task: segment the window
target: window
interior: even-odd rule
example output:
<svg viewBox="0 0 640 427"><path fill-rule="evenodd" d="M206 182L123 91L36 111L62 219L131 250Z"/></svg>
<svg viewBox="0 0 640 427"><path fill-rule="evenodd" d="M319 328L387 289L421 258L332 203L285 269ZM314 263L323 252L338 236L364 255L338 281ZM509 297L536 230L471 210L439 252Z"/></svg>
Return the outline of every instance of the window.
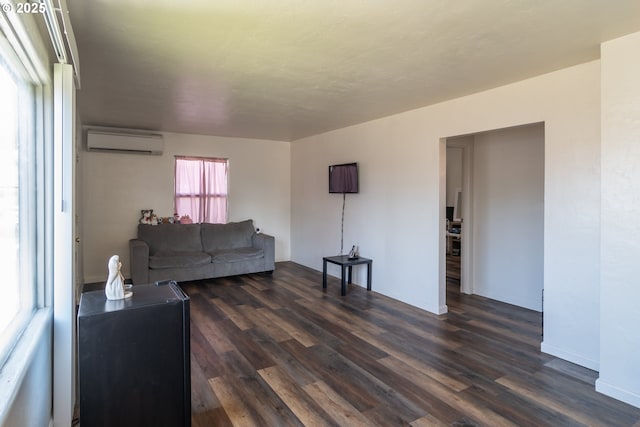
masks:
<svg viewBox="0 0 640 427"><path fill-rule="evenodd" d="M35 99L32 86L20 72L21 68L6 44L2 43L0 48L0 117L0 240L2 247L0 259L0 267L3 274L2 296L0 300L0 366L4 363L18 337L34 313L36 298L35 286L36 280L36 166L34 120Z"/></svg>
<svg viewBox="0 0 640 427"><path fill-rule="evenodd" d="M188 215L194 223L227 223L227 181L228 159L189 157L182 157L176 156L175 163L175 211L180 217Z"/></svg>

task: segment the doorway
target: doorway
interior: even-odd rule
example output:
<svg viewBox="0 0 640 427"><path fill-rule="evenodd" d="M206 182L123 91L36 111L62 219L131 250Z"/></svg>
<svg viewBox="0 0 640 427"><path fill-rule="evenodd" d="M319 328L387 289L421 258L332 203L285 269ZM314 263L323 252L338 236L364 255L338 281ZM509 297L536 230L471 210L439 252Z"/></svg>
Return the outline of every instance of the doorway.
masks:
<svg viewBox="0 0 640 427"><path fill-rule="evenodd" d="M473 293L469 280L470 276L468 269L470 259L469 240L473 234L469 232L470 221L471 195L471 172L473 141L473 135L448 138L446 142L446 199L445 238L446 280L448 284L457 285L461 293Z"/></svg>
<svg viewBox="0 0 640 427"><path fill-rule="evenodd" d="M444 139L446 160L439 163L448 169L441 174L445 179L446 195L441 202L443 231L441 249L444 253L440 286L441 298L446 296L447 276L455 276L455 270L447 274L447 263L452 268L452 262L459 253L460 293L478 295L542 312L544 216L544 123L531 124ZM451 234L446 225L459 226L459 249L450 246ZM447 209L455 208L457 201L459 214L453 213L453 222L447 220ZM451 248L450 256L445 253Z"/></svg>

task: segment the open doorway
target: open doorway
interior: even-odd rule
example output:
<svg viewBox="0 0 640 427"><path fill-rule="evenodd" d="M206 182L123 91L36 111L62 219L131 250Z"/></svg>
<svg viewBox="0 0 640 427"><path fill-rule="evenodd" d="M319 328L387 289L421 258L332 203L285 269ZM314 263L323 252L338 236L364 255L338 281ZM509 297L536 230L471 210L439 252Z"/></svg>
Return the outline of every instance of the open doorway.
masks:
<svg viewBox="0 0 640 427"><path fill-rule="evenodd" d="M472 293L468 281L468 255L467 245L463 245L463 236L472 236L467 230L464 217L469 217L470 213L468 200L471 193L470 166L472 145L474 136L449 137L446 142L446 199L445 238L446 278L447 284L459 287L459 291L465 293ZM465 270L463 270L463 258Z"/></svg>
<svg viewBox="0 0 640 427"><path fill-rule="evenodd" d="M440 234L445 241L440 246L445 253L441 267L444 271L439 291L446 296L446 282L455 276L455 262L458 254L460 292L478 295L538 311L542 311L544 219L544 123L537 123L461 136L446 138L445 160L440 163L448 169L441 176L446 177L446 197L442 199L443 227L454 225ZM458 214L452 211L458 204ZM459 238L450 236L459 232ZM454 221L446 221L448 215Z"/></svg>

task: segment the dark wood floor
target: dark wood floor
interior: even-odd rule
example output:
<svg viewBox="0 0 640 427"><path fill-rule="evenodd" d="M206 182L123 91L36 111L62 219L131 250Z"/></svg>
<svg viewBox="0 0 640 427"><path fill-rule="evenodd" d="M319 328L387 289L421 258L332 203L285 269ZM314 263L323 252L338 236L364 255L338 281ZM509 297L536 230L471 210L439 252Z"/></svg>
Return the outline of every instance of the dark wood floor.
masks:
<svg viewBox="0 0 640 427"><path fill-rule="evenodd" d="M380 295L372 292L351 284L345 297L340 296L339 281L330 277L327 291L321 288L321 273L289 262L279 264L272 276L259 274L181 284L191 298L192 400L192 426L298 426L303 425L378 426L640 426L640 410L594 392L595 372L540 353L541 317L539 313L475 296L459 295L457 281L449 278L447 297L449 314L437 316Z"/></svg>
<svg viewBox="0 0 640 427"><path fill-rule="evenodd" d="M446 275L447 279L451 279L460 280L461 264L461 256L446 255ZM452 282L453 284L458 283L456 282Z"/></svg>

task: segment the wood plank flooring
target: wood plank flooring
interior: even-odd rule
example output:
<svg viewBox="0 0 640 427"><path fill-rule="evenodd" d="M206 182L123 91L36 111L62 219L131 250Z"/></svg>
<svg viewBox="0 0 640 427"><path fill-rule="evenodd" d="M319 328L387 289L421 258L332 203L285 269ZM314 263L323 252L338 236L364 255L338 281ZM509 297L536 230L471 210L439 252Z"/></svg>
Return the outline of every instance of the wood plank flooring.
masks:
<svg viewBox="0 0 640 427"><path fill-rule="evenodd" d="M350 285L346 296L341 298L339 280L330 277L327 290L323 292L321 273L290 262L278 263L273 275L258 274L180 284L191 298L192 402L193 426L604 426L640 426L640 410L595 392L594 383L597 373L541 353L541 314L476 296L460 295L455 280L449 279L447 301L450 313L436 316L376 293L367 291L357 285Z"/></svg>
<svg viewBox="0 0 640 427"><path fill-rule="evenodd" d="M453 279L460 280L461 264L461 258L458 254L457 256L451 255L446 255L446 277L449 279Z"/></svg>

